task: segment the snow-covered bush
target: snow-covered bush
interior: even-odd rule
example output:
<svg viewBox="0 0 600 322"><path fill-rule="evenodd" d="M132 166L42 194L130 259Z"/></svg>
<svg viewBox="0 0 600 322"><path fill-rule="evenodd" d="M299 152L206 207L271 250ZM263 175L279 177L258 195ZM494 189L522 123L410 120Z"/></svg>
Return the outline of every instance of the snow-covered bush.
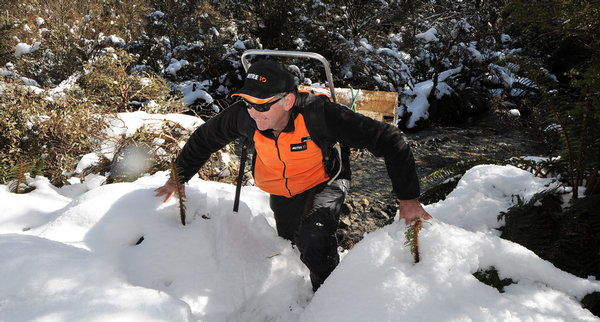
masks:
<svg viewBox="0 0 600 322"><path fill-rule="evenodd" d="M409 63L411 75L416 85L401 94L403 105L399 114L404 116L400 124L405 128L420 128L431 123L462 122L470 121L474 117L480 115L488 109L486 101L499 94L492 89L503 86L500 82L491 82L489 75L498 61L513 53L510 40L503 32L503 26L499 24L502 1L481 2L477 1L447 2L441 1L428 11L429 16L421 15L414 21L419 30L412 35L413 43L405 49L408 55L413 59ZM425 95L429 106L426 114L422 116L420 121L412 114L410 105L418 95ZM423 92L424 87L427 91Z"/></svg>

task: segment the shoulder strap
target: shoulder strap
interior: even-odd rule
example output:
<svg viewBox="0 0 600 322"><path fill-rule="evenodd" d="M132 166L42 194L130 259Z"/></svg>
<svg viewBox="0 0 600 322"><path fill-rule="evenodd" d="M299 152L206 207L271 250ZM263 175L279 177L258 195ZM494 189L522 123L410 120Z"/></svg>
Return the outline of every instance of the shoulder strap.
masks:
<svg viewBox="0 0 600 322"><path fill-rule="evenodd" d="M330 151L329 149L336 143L332 138L325 121L324 111L325 105L321 98L315 96L307 98L308 104L304 106L306 125L313 141L323 150L324 160L328 157Z"/></svg>
<svg viewBox="0 0 600 322"><path fill-rule="evenodd" d="M310 100L305 107L305 120L308 131L312 139L319 147L322 151L324 166L331 178L328 184L337 178L342 169L341 162L342 158L339 144L332 136L326 123L324 114L325 104L322 98L316 95L314 95L308 99ZM331 160L332 152L334 148L336 152L335 156L338 160Z"/></svg>

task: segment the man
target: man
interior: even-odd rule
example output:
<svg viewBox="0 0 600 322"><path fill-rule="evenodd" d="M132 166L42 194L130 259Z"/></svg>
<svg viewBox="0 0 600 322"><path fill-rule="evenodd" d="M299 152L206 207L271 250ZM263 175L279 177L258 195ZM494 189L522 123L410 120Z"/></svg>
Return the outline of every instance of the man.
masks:
<svg viewBox="0 0 600 322"><path fill-rule="evenodd" d="M396 195L400 201L400 218L404 218L407 225L415 218L431 219L418 201L419 185L413 156L403 133L397 128L353 112L345 106L331 102L327 97L307 92L299 92L292 74L280 63L269 60L260 60L251 65L247 74L244 87L231 96L240 96L241 100L227 108L198 128L192 135L177 158L177 163L182 169L183 182L187 182L202 166L211 155L235 139L244 136L254 142L255 150L253 168L256 185L264 191L270 193L270 206L274 213L278 235L289 240L298 247L303 262L309 269L313 288L315 292L339 263L336 234L342 206L349 187L350 174L348 154L332 148L329 154L323 152L330 150L322 144L318 146L315 133L307 129L316 127L314 114L309 111L322 107L321 119L331 138L347 148L366 148L376 156L383 156ZM169 201L176 192L175 184L170 180L156 191L158 196L166 195L165 202Z"/></svg>

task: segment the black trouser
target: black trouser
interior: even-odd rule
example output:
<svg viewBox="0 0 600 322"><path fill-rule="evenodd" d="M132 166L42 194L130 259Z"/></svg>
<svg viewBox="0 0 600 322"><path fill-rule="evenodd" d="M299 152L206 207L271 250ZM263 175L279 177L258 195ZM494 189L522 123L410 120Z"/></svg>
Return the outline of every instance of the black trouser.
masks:
<svg viewBox="0 0 600 322"><path fill-rule="evenodd" d="M298 247L301 254L301 260L309 269L313 288L315 292L339 263L339 256L337 250L338 243L336 233L342 208L349 186L349 181L345 179L339 179L328 185L324 183L291 198L273 195L270 196L270 206L274 213L278 235L289 240Z"/></svg>

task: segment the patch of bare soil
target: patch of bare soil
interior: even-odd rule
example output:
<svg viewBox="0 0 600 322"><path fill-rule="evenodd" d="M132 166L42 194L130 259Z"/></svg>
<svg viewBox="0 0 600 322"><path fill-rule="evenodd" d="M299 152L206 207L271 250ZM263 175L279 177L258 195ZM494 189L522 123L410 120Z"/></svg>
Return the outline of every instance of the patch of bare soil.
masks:
<svg viewBox="0 0 600 322"><path fill-rule="evenodd" d="M490 114L472 124L457 126L437 126L415 133L407 134L416 161L418 174L422 178L438 170L461 161L482 157L504 160L514 156L549 156L556 153L555 147L549 145L539 131L527 127L513 120ZM398 203L392 191L391 181L388 177L383 159L363 151L352 151L351 166L353 173L350 192L346 200L345 212L340 219L340 229L338 235L340 246L348 249L362 239L364 235L392 222L398 208ZM421 184L421 193L440 183L440 179Z"/></svg>

